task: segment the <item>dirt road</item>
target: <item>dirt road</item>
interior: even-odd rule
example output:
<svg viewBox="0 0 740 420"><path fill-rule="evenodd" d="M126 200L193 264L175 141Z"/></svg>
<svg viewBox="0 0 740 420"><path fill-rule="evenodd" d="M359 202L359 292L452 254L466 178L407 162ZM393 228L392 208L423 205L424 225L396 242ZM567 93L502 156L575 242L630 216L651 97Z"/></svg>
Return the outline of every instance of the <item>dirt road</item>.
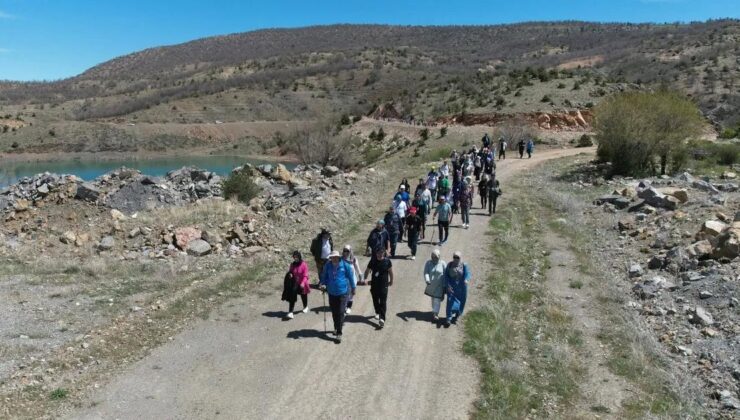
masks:
<svg viewBox="0 0 740 420"><path fill-rule="evenodd" d="M210 319L198 323L123 372L117 379L103 387L81 411L67 414L69 418L97 419L200 418L340 418L449 419L469 417L478 391L478 373L476 363L461 353L462 327L440 328L431 323L430 301L423 293L422 269L432 247L428 240L435 228L429 226L415 261L400 259L393 260L396 281L389 293L388 321L384 329L376 330L368 287L359 287L353 312L348 318L342 344L334 344L332 336L323 334L323 306L320 294L314 291L309 297L310 314L299 313L292 321L282 321L286 308L276 290L281 279L273 279L274 288L268 293L238 299L213 312ZM473 274L469 296L470 308L477 304L482 279L489 263L486 256L490 237L485 235L489 218L478 208L473 208L470 229L461 230L459 217L453 221L449 242L442 248L442 258L448 262L455 250L461 250ZM500 162L498 172L504 192L513 175L546 159L580 153L583 149L538 152L532 160L510 159ZM400 256L408 254L408 246L399 243ZM331 328L331 316L328 312L327 325ZM505 194L500 205L506 205Z"/></svg>

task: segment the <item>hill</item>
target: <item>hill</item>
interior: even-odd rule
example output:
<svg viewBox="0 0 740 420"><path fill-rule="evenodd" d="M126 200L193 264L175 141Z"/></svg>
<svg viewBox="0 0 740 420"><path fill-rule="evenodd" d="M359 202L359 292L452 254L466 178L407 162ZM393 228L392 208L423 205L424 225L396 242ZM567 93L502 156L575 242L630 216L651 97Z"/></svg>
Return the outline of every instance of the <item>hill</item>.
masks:
<svg viewBox="0 0 740 420"><path fill-rule="evenodd" d="M275 146L276 133L293 130L298 123L329 118L338 119L340 114L365 115L381 104L392 103L402 116L428 121L466 114L553 112L580 110L591 107L609 93L627 89L646 89L665 84L692 95L718 131L739 124L738 61L740 46L740 20L721 20L687 24L599 24L580 22L526 23L512 25L431 27L367 25L339 25L289 29L272 29L207 38L178 45L150 49L113 59L70 79L43 83L1 82L0 92L0 152L168 150L172 148L237 146L261 153Z"/></svg>

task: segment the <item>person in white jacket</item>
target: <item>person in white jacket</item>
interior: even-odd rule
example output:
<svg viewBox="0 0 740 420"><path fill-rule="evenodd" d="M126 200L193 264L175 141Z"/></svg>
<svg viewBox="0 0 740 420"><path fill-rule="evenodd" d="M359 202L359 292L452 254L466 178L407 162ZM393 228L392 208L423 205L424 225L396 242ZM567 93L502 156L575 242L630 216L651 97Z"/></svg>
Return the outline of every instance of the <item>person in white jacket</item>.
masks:
<svg viewBox="0 0 740 420"><path fill-rule="evenodd" d="M443 277L446 266L445 262L440 259L440 249L434 249L431 255L431 259L425 263L424 272L424 278L426 285L425 294L431 297L433 319L435 323L439 323L439 313L445 293L445 281Z"/></svg>

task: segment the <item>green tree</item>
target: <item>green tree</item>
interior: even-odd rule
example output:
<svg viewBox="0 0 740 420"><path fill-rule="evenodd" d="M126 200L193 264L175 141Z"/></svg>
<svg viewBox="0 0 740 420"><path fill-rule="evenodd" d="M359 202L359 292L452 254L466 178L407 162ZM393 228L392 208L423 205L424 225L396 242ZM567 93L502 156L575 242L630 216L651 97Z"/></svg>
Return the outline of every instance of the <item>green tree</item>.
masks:
<svg viewBox="0 0 740 420"><path fill-rule="evenodd" d="M661 174L665 174L670 162L674 171L678 170L685 159L687 141L700 135L704 124L704 120L697 106L688 98L678 92L662 89L654 93L640 92L621 93L607 98L596 107L594 126L598 143L597 155L603 161L612 162L613 172L620 175L632 175L655 174L658 167Z"/></svg>

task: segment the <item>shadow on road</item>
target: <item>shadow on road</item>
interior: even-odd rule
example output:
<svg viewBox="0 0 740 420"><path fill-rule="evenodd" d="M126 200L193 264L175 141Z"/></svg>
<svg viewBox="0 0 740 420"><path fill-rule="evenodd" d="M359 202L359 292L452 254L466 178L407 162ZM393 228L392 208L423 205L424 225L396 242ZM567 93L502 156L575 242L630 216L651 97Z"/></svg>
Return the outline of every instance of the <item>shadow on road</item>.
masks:
<svg viewBox="0 0 740 420"><path fill-rule="evenodd" d="M263 316L271 318L279 318L283 320L283 321L287 321L288 320L286 316L287 312L283 311L269 311L262 314Z"/></svg>
<svg viewBox="0 0 740 420"><path fill-rule="evenodd" d="M329 334L318 330L308 329L298 330L292 331L287 334L287 338L295 339L310 338L316 338L321 339L327 341L334 342L335 340L329 336Z"/></svg>
<svg viewBox="0 0 740 420"><path fill-rule="evenodd" d="M404 321L407 322L411 319L417 321L430 323L434 322L433 315L431 312L411 311L408 311L395 314Z"/></svg>
<svg viewBox="0 0 740 420"><path fill-rule="evenodd" d="M369 325L375 328L379 328L377 324L371 321L372 317L372 316L348 315L345 318L345 323L361 323Z"/></svg>

